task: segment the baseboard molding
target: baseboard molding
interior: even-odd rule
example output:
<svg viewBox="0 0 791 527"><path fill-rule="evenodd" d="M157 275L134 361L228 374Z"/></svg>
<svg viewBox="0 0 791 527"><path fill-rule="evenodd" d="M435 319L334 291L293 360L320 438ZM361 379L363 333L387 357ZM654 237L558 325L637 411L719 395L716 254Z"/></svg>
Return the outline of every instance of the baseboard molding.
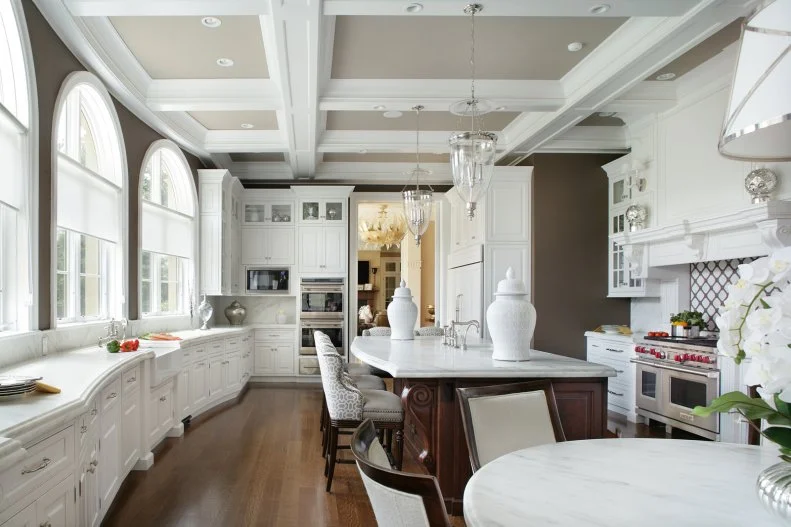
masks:
<svg viewBox="0 0 791 527"><path fill-rule="evenodd" d="M131 470L140 471L147 471L153 466L154 462L154 456L153 452L149 451L139 458Z"/></svg>
<svg viewBox="0 0 791 527"><path fill-rule="evenodd" d="M320 384L321 380L320 376L281 376L277 377L269 376L252 376L249 382L261 384L268 383L286 383L309 384Z"/></svg>

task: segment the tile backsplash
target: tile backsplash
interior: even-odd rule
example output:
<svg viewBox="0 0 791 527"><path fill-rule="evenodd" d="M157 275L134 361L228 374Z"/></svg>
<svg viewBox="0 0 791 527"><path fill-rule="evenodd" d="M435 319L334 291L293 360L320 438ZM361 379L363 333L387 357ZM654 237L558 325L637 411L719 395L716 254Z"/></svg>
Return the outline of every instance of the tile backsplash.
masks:
<svg viewBox="0 0 791 527"><path fill-rule="evenodd" d="M738 277L738 265L751 262L756 258L737 259L703 262L691 264L690 310L702 312L708 323L708 328L711 332L717 330L714 320L722 303L727 297L727 285L736 281Z"/></svg>
<svg viewBox="0 0 791 527"><path fill-rule="evenodd" d="M224 309L234 300L238 300L247 310L247 315L244 324L276 324L276 315L281 309L286 313L286 324L295 324L297 320L297 298L293 296L259 295L261 296L248 296L232 297L228 296L218 297L208 297L208 301L212 304L214 311L210 326L227 326L229 323L224 314Z"/></svg>

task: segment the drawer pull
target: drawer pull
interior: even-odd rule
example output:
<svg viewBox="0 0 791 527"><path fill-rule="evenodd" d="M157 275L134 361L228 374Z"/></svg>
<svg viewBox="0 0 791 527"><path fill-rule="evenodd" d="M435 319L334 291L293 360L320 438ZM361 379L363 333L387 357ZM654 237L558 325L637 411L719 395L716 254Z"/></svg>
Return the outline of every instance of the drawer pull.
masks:
<svg viewBox="0 0 791 527"><path fill-rule="evenodd" d="M618 353L623 353L623 350L616 349L610 348L604 348L608 351Z"/></svg>
<svg viewBox="0 0 791 527"><path fill-rule="evenodd" d="M132 377L128 379L127 378L127 383L131 383L136 381L136 377Z"/></svg>
<svg viewBox="0 0 791 527"><path fill-rule="evenodd" d="M111 392L107 397L107 399L113 399L117 397L117 393L115 392Z"/></svg>
<svg viewBox="0 0 791 527"><path fill-rule="evenodd" d="M98 466L98 463L99 465L98 459L96 459L94 460L89 463L93 466Z"/></svg>
<svg viewBox="0 0 791 527"><path fill-rule="evenodd" d="M95 408L91 410L91 416L93 416L97 415L97 409Z"/></svg>
<svg viewBox="0 0 791 527"><path fill-rule="evenodd" d="M624 370L618 370L616 369L615 371L620 374L624 373Z"/></svg>
<svg viewBox="0 0 791 527"><path fill-rule="evenodd" d="M96 469L96 468L92 466L88 468L87 467L87 472L91 473L95 473Z"/></svg>
<svg viewBox="0 0 791 527"><path fill-rule="evenodd" d="M24 475L37 472L47 467L51 463L51 459L45 457L40 464L36 467L31 469L27 468L22 470L20 474Z"/></svg>
<svg viewBox="0 0 791 527"><path fill-rule="evenodd" d="M166 396L162 396L159 398L160 402L163 402L167 400L167 397Z"/></svg>
<svg viewBox="0 0 791 527"><path fill-rule="evenodd" d="M205 361L201 361L203 362L196 363L196 366L205 366Z"/></svg>
<svg viewBox="0 0 791 527"><path fill-rule="evenodd" d="M609 390L607 390L609 394L617 396L621 396L625 395L622 393L618 393L608 389Z"/></svg>
<svg viewBox="0 0 791 527"><path fill-rule="evenodd" d="M39 527L52 527L52 526L51 522L47 520L46 522L40 523Z"/></svg>
<svg viewBox="0 0 791 527"><path fill-rule="evenodd" d="M204 350L203 349L200 349L196 350L196 353L204 353Z"/></svg>
<svg viewBox="0 0 791 527"><path fill-rule="evenodd" d="M87 432L88 428L87 426L83 425L82 424L80 431L81 434L85 434Z"/></svg>

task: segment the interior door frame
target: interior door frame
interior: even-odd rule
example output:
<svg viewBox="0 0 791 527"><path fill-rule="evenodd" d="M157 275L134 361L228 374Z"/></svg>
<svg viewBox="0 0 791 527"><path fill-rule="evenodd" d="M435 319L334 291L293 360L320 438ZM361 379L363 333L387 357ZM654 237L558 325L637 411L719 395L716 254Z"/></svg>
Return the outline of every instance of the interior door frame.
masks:
<svg viewBox="0 0 791 527"><path fill-rule="evenodd" d="M381 202L398 204L403 200L400 192L353 192L350 197L348 217L349 221L349 255L347 303L349 307L348 312L347 353L350 353L351 342L357 336L358 322L356 303L357 295L357 267L359 246L358 221L359 205L363 203ZM445 229L448 204L443 193L434 192L435 248L435 320L441 320L440 316L444 307L442 300L446 285L445 265L449 243L449 229ZM404 239L409 241L409 232Z"/></svg>

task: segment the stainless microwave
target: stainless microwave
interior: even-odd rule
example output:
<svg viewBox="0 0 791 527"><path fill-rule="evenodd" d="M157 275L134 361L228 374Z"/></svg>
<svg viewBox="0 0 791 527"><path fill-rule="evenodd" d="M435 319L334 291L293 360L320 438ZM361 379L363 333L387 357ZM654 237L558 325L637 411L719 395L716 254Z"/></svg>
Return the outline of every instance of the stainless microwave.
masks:
<svg viewBox="0 0 791 527"><path fill-rule="evenodd" d="M246 266L244 274L246 294L290 294L290 268L286 267L272 267Z"/></svg>

